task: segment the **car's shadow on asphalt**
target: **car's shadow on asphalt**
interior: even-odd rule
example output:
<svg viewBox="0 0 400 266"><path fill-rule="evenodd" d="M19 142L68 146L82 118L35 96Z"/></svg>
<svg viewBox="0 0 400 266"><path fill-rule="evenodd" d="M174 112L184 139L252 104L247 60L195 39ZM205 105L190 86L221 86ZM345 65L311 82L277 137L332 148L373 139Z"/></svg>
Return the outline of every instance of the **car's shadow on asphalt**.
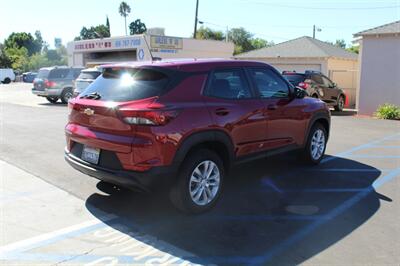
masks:
<svg viewBox="0 0 400 266"><path fill-rule="evenodd" d="M347 110L339 111L331 110L331 115L334 116L355 116L357 115L357 111L355 110Z"/></svg>
<svg viewBox="0 0 400 266"><path fill-rule="evenodd" d="M168 193L150 194L142 194L123 189L117 189L102 182L97 185L102 192L93 194L87 199L86 206L95 215L102 219L98 210L115 215L120 218L127 231L139 231L189 252L199 259L188 259L198 263L225 265L240 265L254 263L258 264L285 265L299 264L316 255L342 239L365 222L379 209L380 199L391 201L374 191L372 184L382 174L378 169L355 161L341 158L334 158L319 166L307 167L298 162L294 157L285 155L240 165L235 168L227 178L223 194L217 206L209 212L199 215L185 215L176 211L166 199ZM104 221L110 226L122 230L113 223Z"/></svg>
<svg viewBox="0 0 400 266"><path fill-rule="evenodd" d="M39 106L54 107L67 107L67 105L68 104L59 102L53 103L46 102L44 103L38 103Z"/></svg>

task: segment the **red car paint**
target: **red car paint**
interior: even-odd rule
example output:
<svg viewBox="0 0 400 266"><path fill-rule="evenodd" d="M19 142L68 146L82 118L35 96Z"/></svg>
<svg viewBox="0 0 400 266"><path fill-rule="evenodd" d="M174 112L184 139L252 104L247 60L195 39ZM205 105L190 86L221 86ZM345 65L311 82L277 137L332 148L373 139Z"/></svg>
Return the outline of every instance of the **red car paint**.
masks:
<svg viewBox="0 0 400 266"><path fill-rule="evenodd" d="M205 96L203 92L206 86L210 72L216 69L239 68L246 69L250 67L273 69L268 65L260 62L227 60L190 60L171 62L152 62L129 64L109 65L102 68L136 68L155 67L179 72L186 75L176 86L163 95L139 100L123 102L111 102L77 97L69 101L70 116L66 128L67 146L65 152L70 153L74 145L81 144L115 153L124 171L146 172L154 168L172 166L185 140L197 133L216 131L224 133L228 136L233 148L233 160L239 159L247 156L290 146L301 147L305 145L307 131L313 118L318 113L329 119L329 111L325 104L321 101L307 97L302 99L293 97L293 88L287 83L290 89L290 96L284 99L262 99L258 97L238 100L226 99ZM147 115L155 113L160 119L169 119L162 125L133 125L125 122L123 117L135 112L148 112ZM165 112L166 117L162 116Z"/></svg>

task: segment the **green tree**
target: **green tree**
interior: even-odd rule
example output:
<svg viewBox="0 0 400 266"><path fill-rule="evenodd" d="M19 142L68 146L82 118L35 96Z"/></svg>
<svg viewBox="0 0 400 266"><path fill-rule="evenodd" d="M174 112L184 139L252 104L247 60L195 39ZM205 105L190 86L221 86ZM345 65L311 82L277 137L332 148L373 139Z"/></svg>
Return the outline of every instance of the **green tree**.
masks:
<svg viewBox="0 0 400 266"><path fill-rule="evenodd" d="M34 34L40 39L36 39L29 33L23 32L13 33L5 40L4 45L6 49L17 48L26 48L29 56L35 53L40 52L42 48L42 44L43 40L41 39L41 35L39 31L38 31Z"/></svg>
<svg viewBox="0 0 400 266"><path fill-rule="evenodd" d="M30 57L26 67L27 70L32 71L36 71L43 67L47 67L51 66L51 64L48 59L44 53L38 53L36 54L35 54Z"/></svg>
<svg viewBox="0 0 400 266"><path fill-rule="evenodd" d="M352 46L346 49L346 50L350 52L352 52L358 54L359 54L359 46Z"/></svg>
<svg viewBox="0 0 400 266"><path fill-rule="evenodd" d="M80 33L80 36L76 37L75 40L85 40L90 39L105 38L110 37L110 33L106 25L100 24L102 25L100 25L93 27L93 26L89 28L83 27Z"/></svg>
<svg viewBox="0 0 400 266"><path fill-rule="evenodd" d="M144 23L140 21L142 20L138 19L130 23L129 27L130 31L130 35L138 34L142 34L146 32L147 31L147 27L146 27L145 23Z"/></svg>
<svg viewBox="0 0 400 266"><path fill-rule="evenodd" d="M221 41L225 39L226 38L223 32L221 31L217 31L210 29L211 28L201 26L198 30L196 35L196 39L214 40L218 40Z"/></svg>
<svg viewBox="0 0 400 266"><path fill-rule="evenodd" d="M253 47L251 41L253 34L246 30L242 27L238 28L232 28L229 32L228 36L230 41L232 41L235 45L234 54L237 54L253 50Z"/></svg>
<svg viewBox="0 0 400 266"><path fill-rule="evenodd" d="M259 38L253 38L255 39L251 39L252 50L253 49L259 49L272 46L274 45L274 42L269 42L266 40Z"/></svg>
<svg viewBox="0 0 400 266"><path fill-rule="evenodd" d="M108 16L107 15L106 22L106 26L108 30L109 33L111 33L110 28L110 24Z"/></svg>
<svg viewBox="0 0 400 266"><path fill-rule="evenodd" d="M44 41L42 37L41 32L38 30L36 30L34 36L35 34L35 40L34 40L37 50L37 52L40 52L43 48Z"/></svg>
<svg viewBox="0 0 400 266"><path fill-rule="evenodd" d="M6 56L10 59L11 63L11 67L15 70L20 71L26 71L27 69L27 65L29 58L28 49L24 47L19 48L15 47L11 47L13 48L6 48L5 51Z"/></svg>
<svg viewBox="0 0 400 266"><path fill-rule="evenodd" d="M340 48L344 49L346 48L346 44L345 40L341 39L337 39L334 45Z"/></svg>
<svg viewBox="0 0 400 266"><path fill-rule="evenodd" d="M61 55L57 52L58 51L54 49L50 49L50 51L49 49L45 55L49 61L60 61L62 59Z"/></svg>
<svg viewBox="0 0 400 266"><path fill-rule="evenodd" d="M126 20L127 16L131 13L131 8L127 3L123 1L123 2L120 3L119 9L119 13L123 18L124 16L125 24L125 31L126 35L128 35L127 32L127 24Z"/></svg>
<svg viewBox="0 0 400 266"><path fill-rule="evenodd" d="M55 49L50 49L41 53L37 53L28 58L29 59L25 68L27 70L38 70L43 67L46 67L58 65L58 66L63 65L67 65L67 51L65 46L61 45L59 48Z"/></svg>
<svg viewBox="0 0 400 266"><path fill-rule="evenodd" d="M0 68L10 68L12 63L10 59L6 54L4 45L0 43Z"/></svg>

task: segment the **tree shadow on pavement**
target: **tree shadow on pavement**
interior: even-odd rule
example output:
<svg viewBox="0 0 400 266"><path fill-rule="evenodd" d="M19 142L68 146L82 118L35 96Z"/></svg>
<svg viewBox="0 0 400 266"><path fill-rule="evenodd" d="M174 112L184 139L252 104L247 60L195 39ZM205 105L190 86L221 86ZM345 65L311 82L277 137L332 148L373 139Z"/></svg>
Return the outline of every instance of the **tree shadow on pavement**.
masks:
<svg viewBox="0 0 400 266"><path fill-rule="evenodd" d="M140 231L193 254L198 258L188 259L195 263L225 265L262 264L280 265L289 264L299 264L312 257L339 241L368 220L379 209L380 199L391 200L376 193L372 184L382 174L378 169L352 160L337 158L315 167L306 167L290 156L285 155L240 165L234 169L226 179L226 183L221 199L214 209L201 215L185 215L175 210L167 200L167 193L145 194L135 193L125 189L117 189L102 182L97 185L102 192L93 194L86 200L86 206L92 213L100 218L98 210L116 215L127 230ZM122 230L111 223L105 221L110 226Z"/></svg>

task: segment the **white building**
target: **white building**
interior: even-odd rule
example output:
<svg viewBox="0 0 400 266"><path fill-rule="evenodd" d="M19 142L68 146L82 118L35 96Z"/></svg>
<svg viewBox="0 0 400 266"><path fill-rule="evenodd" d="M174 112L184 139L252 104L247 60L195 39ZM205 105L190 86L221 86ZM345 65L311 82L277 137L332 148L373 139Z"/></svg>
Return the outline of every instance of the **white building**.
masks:
<svg viewBox="0 0 400 266"><path fill-rule="evenodd" d="M228 58L232 57L234 47L233 43L229 43L220 41L204 40L199 40L188 38L173 37L161 35L134 35L128 36L87 40L70 42L67 46L68 54L68 62L69 66L85 66L85 67L108 63L132 61L146 61L155 58L167 59L174 58Z"/></svg>
<svg viewBox="0 0 400 266"><path fill-rule="evenodd" d="M359 114L371 115L375 112L379 105L386 103L400 105L400 21L388 24L360 32L353 36L357 38L360 45L360 78L357 101L357 107Z"/></svg>

